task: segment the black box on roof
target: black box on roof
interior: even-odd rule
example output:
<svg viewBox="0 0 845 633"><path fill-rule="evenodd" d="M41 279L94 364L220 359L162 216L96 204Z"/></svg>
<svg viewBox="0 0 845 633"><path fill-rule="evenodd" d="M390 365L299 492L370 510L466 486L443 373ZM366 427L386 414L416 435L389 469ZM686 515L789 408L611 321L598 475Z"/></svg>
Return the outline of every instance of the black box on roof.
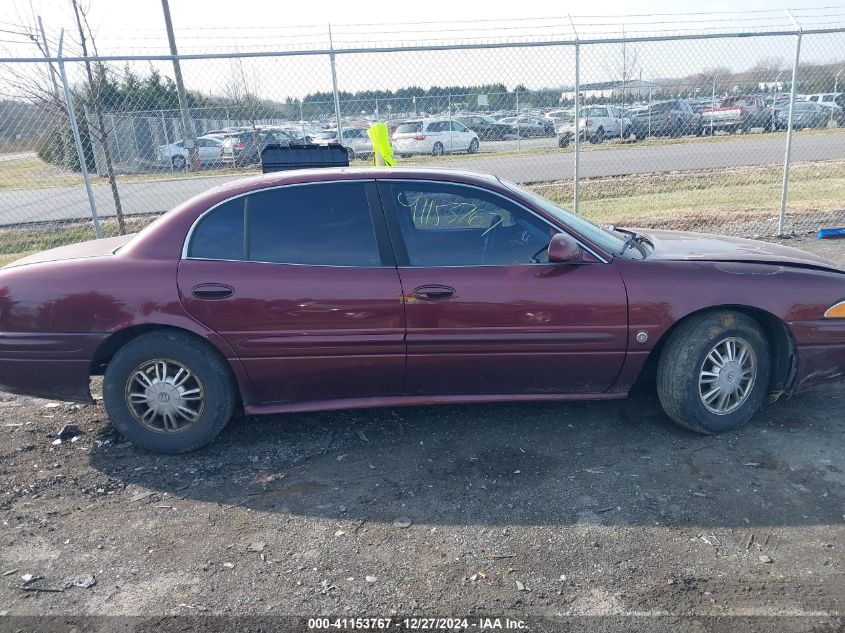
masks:
<svg viewBox="0 0 845 633"><path fill-rule="evenodd" d="M261 153L263 173L297 169L329 167L342 167L349 166L349 158L346 150L341 144L333 143L325 145L299 145L295 144L287 145L272 144L264 148Z"/></svg>

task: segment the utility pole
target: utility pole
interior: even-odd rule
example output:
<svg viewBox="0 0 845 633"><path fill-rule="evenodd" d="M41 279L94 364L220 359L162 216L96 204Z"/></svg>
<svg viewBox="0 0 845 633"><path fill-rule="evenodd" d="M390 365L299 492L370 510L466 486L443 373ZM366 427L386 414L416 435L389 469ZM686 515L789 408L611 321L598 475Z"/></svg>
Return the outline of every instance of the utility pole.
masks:
<svg viewBox="0 0 845 633"><path fill-rule="evenodd" d="M48 66L53 89L53 93L56 103L61 102L57 78L55 69L51 62ZM43 48L44 56L48 58L50 57L49 45L46 37L41 16L39 15L37 18L38 25Z"/></svg>
<svg viewBox="0 0 845 633"><path fill-rule="evenodd" d="M196 134L190 117L180 64L174 35L168 0L161 0L169 44L170 52L174 57L173 61L174 75L181 117L185 135L184 140L188 140L190 159L186 167L189 169L198 164L196 142Z"/></svg>

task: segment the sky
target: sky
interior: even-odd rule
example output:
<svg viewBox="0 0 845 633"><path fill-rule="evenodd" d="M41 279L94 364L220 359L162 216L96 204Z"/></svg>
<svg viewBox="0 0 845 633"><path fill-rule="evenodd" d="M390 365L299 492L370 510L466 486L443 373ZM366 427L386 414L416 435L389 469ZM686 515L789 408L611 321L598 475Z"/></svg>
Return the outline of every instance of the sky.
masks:
<svg viewBox="0 0 845 633"><path fill-rule="evenodd" d="M285 50L326 48L330 22L335 47L392 46L428 43L572 39L572 21L580 37L657 34L790 28L791 22L783 10L787 3L758 0L745 0L740 9L735 0L675 0L669 8L664 0L604 0L596 5L540 0L519 4L511 2L455 2L447 0L289 2L274 0L169 0L179 53ZM337 71L340 90L482 83L502 80L509 88L519 84L535 87L572 85L574 60L572 47L549 48L338 56ZM779 59L785 69L790 65L795 38L771 37L683 43L593 46L582 53L582 83L618 78L624 67L629 75L646 79L678 76L726 64L740 71L765 58ZM223 61L183 62L187 87L206 93L218 93L236 83L259 89L264 98L277 99L331 89L331 69L324 56L294 58L265 58L241 62ZM79 0L89 8L89 20L100 54L161 54L168 53L160 0ZM69 0L3 0L0 4L0 29L12 31L40 14L54 50L60 29L75 32ZM834 0L789 0L788 4L806 26L845 24L845 7ZM816 61L845 61L845 35L840 34L804 43L804 58ZM12 34L0 35L0 55L37 55L35 48ZM169 63L151 63L164 74L172 75ZM78 43L69 40L66 54L78 54ZM150 63L134 66L144 71ZM79 73L69 66L71 77Z"/></svg>

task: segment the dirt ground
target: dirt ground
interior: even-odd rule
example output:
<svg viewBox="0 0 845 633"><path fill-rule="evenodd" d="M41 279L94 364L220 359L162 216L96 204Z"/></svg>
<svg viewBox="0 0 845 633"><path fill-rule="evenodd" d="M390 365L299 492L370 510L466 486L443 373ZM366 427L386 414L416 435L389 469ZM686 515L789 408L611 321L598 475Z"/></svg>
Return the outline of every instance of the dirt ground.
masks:
<svg viewBox="0 0 845 633"><path fill-rule="evenodd" d="M213 622L224 630L308 630L307 620L286 620L277 616L393 617L392 630L415 628L403 617L470 617L465 630L484 629L478 617L509 617L524 630L733 630L842 631L845 599L845 388L831 387L770 405L741 431L716 437L696 436L672 424L649 389L620 402L476 405L303 414L234 420L214 444L188 456L161 456L138 451L112 434L101 404L85 407L1 394L0 414L0 630L102 630L107 622L122 630L196 630ZM791 243L845 263L845 243L800 239ZM83 435L57 445L52 437L65 423L78 425ZM275 620L237 620L238 616L274 616ZM59 616L51 621L23 616Z"/></svg>

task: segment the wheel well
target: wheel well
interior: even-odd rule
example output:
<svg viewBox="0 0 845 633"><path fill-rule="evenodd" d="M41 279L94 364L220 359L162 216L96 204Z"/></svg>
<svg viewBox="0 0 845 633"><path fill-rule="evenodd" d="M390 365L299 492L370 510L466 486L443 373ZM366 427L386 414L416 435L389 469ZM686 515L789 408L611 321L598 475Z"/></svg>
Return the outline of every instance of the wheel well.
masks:
<svg viewBox="0 0 845 633"><path fill-rule="evenodd" d="M153 331L170 330L184 334L194 338L202 344L208 345L225 359L225 358L215 346L208 343L205 339L190 331L182 328L172 326L153 324L143 324L130 327L114 332L100 344L93 357L90 371L91 375L103 375L107 366L118 350L134 338Z"/></svg>
<svg viewBox="0 0 845 633"><path fill-rule="evenodd" d="M796 364L796 352L794 340L784 322L773 314L755 307L738 305L724 305L702 309L687 315L666 331L652 350L635 383L638 385L655 380L657 367L663 348L669 337L681 323L692 317L708 312L723 311L732 311L744 314L755 320L762 329L770 347L772 363L772 372L770 390L774 397L780 396L790 385L794 377Z"/></svg>

